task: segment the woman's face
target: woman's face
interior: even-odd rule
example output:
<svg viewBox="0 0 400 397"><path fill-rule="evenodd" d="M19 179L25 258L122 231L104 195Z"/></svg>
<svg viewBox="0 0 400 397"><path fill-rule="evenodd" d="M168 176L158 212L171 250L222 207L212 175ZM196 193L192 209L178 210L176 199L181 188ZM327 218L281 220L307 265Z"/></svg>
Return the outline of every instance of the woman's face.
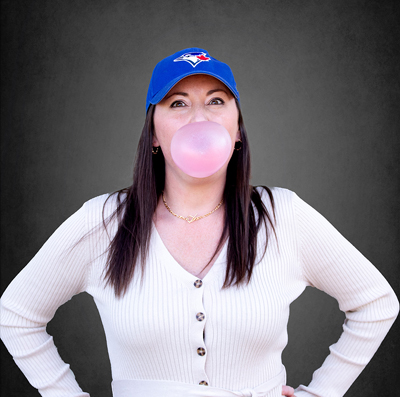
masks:
<svg viewBox="0 0 400 397"><path fill-rule="evenodd" d="M171 141L176 131L183 126L189 123L193 123L203 121L211 121L216 122L222 125L226 128L230 135L232 143L231 156L233 152L235 142L240 138L240 134L238 122L239 112L233 95L229 89L221 82L217 79L211 76L198 74L190 76L185 78L176 84L167 94L161 102L156 105L154 115L154 131L153 146L161 146L165 158L166 168L170 167L177 168L171 157L170 149Z"/></svg>

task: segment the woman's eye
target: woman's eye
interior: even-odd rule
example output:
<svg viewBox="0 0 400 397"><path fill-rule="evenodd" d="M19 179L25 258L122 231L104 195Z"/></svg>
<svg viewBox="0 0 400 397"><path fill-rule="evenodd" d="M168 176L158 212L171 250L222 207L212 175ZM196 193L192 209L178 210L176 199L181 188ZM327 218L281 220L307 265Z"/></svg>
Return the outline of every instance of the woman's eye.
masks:
<svg viewBox="0 0 400 397"><path fill-rule="evenodd" d="M174 101L171 105L171 107L182 107L187 105L182 101L177 100L179 101Z"/></svg>
<svg viewBox="0 0 400 397"><path fill-rule="evenodd" d="M214 98L208 103L211 105L220 105L224 104L224 101L220 98Z"/></svg>

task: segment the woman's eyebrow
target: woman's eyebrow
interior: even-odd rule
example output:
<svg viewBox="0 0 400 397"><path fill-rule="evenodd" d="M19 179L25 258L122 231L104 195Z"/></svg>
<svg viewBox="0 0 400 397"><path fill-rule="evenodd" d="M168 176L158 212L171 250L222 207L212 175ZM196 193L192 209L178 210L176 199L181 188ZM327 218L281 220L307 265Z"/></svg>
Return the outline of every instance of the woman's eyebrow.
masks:
<svg viewBox="0 0 400 397"><path fill-rule="evenodd" d="M188 93L182 92L172 92L172 93L166 96L165 99L167 99L174 95L179 95L187 97L188 95Z"/></svg>
<svg viewBox="0 0 400 397"><path fill-rule="evenodd" d="M221 91L228 95L227 91L221 88L217 88L219 89L215 89L208 91L206 95L208 96L216 92Z"/></svg>
<svg viewBox="0 0 400 397"><path fill-rule="evenodd" d="M173 92L169 94L163 99L167 99L175 95L180 95L188 98L189 94L185 92ZM213 89L207 92L206 96L208 96L216 92L224 92L227 96L228 94L229 93L225 90L221 88L216 88L218 89Z"/></svg>

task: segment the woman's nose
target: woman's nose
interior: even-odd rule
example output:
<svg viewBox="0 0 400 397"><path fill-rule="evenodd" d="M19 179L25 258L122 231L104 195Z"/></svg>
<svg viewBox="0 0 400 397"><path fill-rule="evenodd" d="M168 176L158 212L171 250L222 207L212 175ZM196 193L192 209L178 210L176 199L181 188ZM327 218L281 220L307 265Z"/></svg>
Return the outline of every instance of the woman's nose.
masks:
<svg viewBox="0 0 400 397"><path fill-rule="evenodd" d="M203 121L209 121L207 117L206 112L203 106L195 106L193 108L190 120L191 123Z"/></svg>

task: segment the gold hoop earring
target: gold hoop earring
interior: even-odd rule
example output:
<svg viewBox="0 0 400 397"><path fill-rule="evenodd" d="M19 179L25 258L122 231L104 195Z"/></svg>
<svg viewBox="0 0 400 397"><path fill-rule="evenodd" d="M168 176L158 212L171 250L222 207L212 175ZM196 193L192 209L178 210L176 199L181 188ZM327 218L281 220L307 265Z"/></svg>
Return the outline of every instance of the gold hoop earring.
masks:
<svg viewBox="0 0 400 397"><path fill-rule="evenodd" d="M152 154L155 155L158 153L160 146L156 147L153 147L152 150Z"/></svg>
<svg viewBox="0 0 400 397"><path fill-rule="evenodd" d="M242 142L239 138L239 140L235 142L235 147L233 148L237 151L240 151L242 148Z"/></svg>

